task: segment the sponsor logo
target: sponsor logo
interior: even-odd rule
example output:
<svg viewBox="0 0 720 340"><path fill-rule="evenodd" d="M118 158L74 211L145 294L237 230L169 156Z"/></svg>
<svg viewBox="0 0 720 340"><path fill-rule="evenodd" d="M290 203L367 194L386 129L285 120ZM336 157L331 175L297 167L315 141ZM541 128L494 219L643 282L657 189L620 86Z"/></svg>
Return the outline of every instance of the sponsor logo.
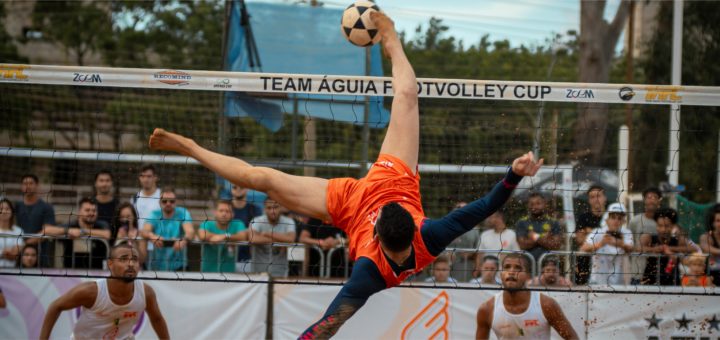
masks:
<svg viewBox="0 0 720 340"><path fill-rule="evenodd" d="M570 99L581 98L595 98L594 95L593 91L590 89L566 89L566 98L572 98Z"/></svg>
<svg viewBox="0 0 720 340"><path fill-rule="evenodd" d="M634 90L630 87L622 87L619 91L618 96L619 94L620 99L624 101L630 101L635 95L635 94Z"/></svg>
<svg viewBox="0 0 720 340"><path fill-rule="evenodd" d="M524 326L527 327L536 327L540 325L539 322L539 320L533 319L531 320L524 320Z"/></svg>
<svg viewBox="0 0 720 340"><path fill-rule="evenodd" d="M450 296L443 290L421 310L413 317L413 319L404 326L401 333L401 340L412 339L440 339L445 340L449 339L449 326L450 316L449 312L450 302Z"/></svg>
<svg viewBox="0 0 720 340"><path fill-rule="evenodd" d="M376 163L380 166L382 166L388 168L392 168L394 165L395 164L391 161L381 161Z"/></svg>
<svg viewBox="0 0 720 340"><path fill-rule="evenodd" d="M666 103L678 103L682 102L682 96L678 95L678 92L682 89L679 87L648 87L645 97L645 102Z"/></svg>
<svg viewBox="0 0 720 340"><path fill-rule="evenodd" d="M15 81L19 80L24 81L28 81L28 75L24 74L24 70L30 68L29 66L19 65L5 65L0 67L0 81Z"/></svg>
<svg viewBox="0 0 720 340"><path fill-rule="evenodd" d="M100 74L88 74L74 73L73 82L92 83L102 83L102 80Z"/></svg>
<svg viewBox="0 0 720 340"><path fill-rule="evenodd" d="M165 70L167 71L158 72L153 75L153 78L158 81L170 85L176 85L180 86L189 84L192 77L190 74L181 71L171 70Z"/></svg>
<svg viewBox="0 0 720 340"><path fill-rule="evenodd" d="M222 79L218 79L213 86L215 88L232 88L232 86L230 83L230 79L226 78Z"/></svg>

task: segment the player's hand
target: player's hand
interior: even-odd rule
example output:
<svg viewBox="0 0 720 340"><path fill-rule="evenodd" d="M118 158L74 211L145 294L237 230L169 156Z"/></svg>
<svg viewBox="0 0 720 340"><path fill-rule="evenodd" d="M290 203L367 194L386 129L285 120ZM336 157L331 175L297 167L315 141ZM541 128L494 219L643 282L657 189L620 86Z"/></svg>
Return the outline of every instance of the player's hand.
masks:
<svg viewBox="0 0 720 340"><path fill-rule="evenodd" d="M522 176L534 176L540 168L544 162L543 158L536 162L532 152L529 152L515 159L512 164L512 171L516 174Z"/></svg>

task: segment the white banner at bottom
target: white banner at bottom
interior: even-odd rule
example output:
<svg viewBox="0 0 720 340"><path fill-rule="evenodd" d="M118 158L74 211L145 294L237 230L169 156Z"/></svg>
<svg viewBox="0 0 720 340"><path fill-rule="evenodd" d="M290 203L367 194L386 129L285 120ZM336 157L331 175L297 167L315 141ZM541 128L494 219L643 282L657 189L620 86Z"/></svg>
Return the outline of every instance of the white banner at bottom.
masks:
<svg viewBox="0 0 720 340"><path fill-rule="evenodd" d="M160 309L166 321L171 338L182 339L264 339L266 334L267 292L267 283L242 283L144 280L155 290ZM8 306L0 311L0 339L37 339L49 304L73 287L87 279L67 277L40 277L0 275L0 286ZM80 312L80 308L63 312L56 323L51 336L54 339L69 339ZM147 314L143 314L133 331L137 339L156 339L157 337L148 319ZM238 275L237 279L246 279L249 277Z"/></svg>
<svg viewBox="0 0 720 340"><path fill-rule="evenodd" d="M546 293L555 299L581 339L720 339L720 296L689 296L662 294L647 294L648 288L657 291L657 287L638 287L640 294L568 292L552 292ZM393 288L374 295L339 331L333 339L474 339L477 326L476 313L481 304L500 291L475 289L407 288ZM276 284L274 288L274 317L273 334L275 339L294 339L312 324L320 319L340 288L332 286L304 286ZM560 338L553 329L553 338ZM491 331L491 339L495 338Z"/></svg>

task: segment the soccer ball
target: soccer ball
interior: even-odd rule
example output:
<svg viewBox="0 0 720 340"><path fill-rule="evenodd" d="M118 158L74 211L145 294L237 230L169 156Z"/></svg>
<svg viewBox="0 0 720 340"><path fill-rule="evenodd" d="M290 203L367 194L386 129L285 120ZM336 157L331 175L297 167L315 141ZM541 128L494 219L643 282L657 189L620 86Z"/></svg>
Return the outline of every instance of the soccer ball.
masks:
<svg viewBox="0 0 720 340"><path fill-rule="evenodd" d="M374 2L362 0L356 2L345 9L341 21L341 30L346 39L355 45L363 47L370 46L380 41L380 36L370 16L372 12L381 10Z"/></svg>

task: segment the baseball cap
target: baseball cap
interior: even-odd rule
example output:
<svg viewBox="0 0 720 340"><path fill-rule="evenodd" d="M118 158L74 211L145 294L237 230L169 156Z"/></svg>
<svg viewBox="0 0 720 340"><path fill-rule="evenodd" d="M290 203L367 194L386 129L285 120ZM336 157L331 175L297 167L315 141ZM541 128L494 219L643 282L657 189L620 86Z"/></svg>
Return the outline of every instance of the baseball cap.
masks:
<svg viewBox="0 0 720 340"><path fill-rule="evenodd" d="M621 203L612 203L608 208L608 213L618 213L625 214L627 213L625 208L623 204Z"/></svg>

